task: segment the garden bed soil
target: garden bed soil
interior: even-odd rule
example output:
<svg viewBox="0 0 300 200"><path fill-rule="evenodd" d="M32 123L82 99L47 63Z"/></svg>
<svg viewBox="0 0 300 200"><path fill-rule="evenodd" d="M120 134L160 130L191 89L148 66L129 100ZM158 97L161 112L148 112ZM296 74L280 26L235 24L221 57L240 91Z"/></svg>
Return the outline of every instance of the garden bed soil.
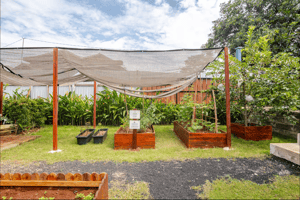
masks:
<svg viewBox="0 0 300 200"><path fill-rule="evenodd" d="M128 129L124 129L121 127L120 127L114 136L114 148L115 150L120 149L131 149L132 147L133 134L133 130ZM155 132L153 126L151 126L151 129L147 129L146 132L138 132L137 135L137 148L144 149L155 149Z"/></svg>
<svg viewBox="0 0 300 200"><path fill-rule="evenodd" d="M85 130L83 133L78 136L79 137L86 137L92 133L94 131Z"/></svg>
<svg viewBox="0 0 300 200"><path fill-rule="evenodd" d="M80 193L84 194L86 196L91 193L95 195L95 194L98 189L99 188L93 188L71 187L39 187L35 186L29 187L20 187L9 186L5 187L1 187L0 189L1 197L5 196L7 200L8 199L13 196L13 199L38 199L42 197L55 197L55 200L60 199L75 199L76 195Z"/></svg>
<svg viewBox="0 0 300 200"><path fill-rule="evenodd" d="M106 132L107 131L100 131L94 136L103 136Z"/></svg>
<svg viewBox="0 0 300 200"><path fill-rule="evenodd" d="M221 148L228 146L227 143L227 133L221 130L220 129L221 133L200 132L193 133L184 128L184 126L175 121L174 124L174 130L173 130L180 140L184 143L187 148L206 148L223 147Z"/></svg>
<svg viewBox="0 0 300 200"><path fill-rule="evenodd" d="M272 126L257 126L254 124L249 124L252 126L247 126L246 128L244 124L232 123L231 126L231 130L232 134L233 134L239 138L241 138L247 140L257 141L264 140L271 140L272 138Z"/></svg>
<svg viewBox="0 0 300 200"><path fill-rule="evenodd" d="M40 137L42 136L34 135L35 136L29 135L26 136L22 135L8 135L6 136L0 136L0 140L1 150L6 149L10 146L14 147L23 143L35 140L35 139Z"/></svg>

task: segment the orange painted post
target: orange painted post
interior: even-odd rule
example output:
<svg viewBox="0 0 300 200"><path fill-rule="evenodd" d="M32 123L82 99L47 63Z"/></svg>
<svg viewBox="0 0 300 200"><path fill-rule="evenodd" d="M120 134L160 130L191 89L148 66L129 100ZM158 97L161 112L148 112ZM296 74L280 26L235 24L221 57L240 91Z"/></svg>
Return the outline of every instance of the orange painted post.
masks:
<svg viewBox="0 0 300 200"><path fill-rule="evenodd" d="M94 124L93 122L94 126L93 126L95 130L96 126L96 94L97 88L96 81L94 81L94 107L93 120Z"/></svg>
<svg viewBox="0 0 300 200"><path fill-rule="evenodd" d="M224 48L225 58L225 81L226 99L226 116L227 134L227 146L230 147L231 147L231 127L230 110L230 90L229 73L229 69L228 52L228 48L226 47Z"/></svg>
<svg viewBox="0 0 300 200"><path fill-rule="evenodd" d="M3 112L3 82L1 82L0 85L0 116L2 116ZM0 125L2 125L2 121L0 121Z"/></svg>
<svg viewBox="0 0 300 200"><path fill-rule="evenodd" d="M57 48L53 48L53 150L56 151L57 149L57 134L58 116L58 97L57 93L58 77L58 50Z"/></svg>

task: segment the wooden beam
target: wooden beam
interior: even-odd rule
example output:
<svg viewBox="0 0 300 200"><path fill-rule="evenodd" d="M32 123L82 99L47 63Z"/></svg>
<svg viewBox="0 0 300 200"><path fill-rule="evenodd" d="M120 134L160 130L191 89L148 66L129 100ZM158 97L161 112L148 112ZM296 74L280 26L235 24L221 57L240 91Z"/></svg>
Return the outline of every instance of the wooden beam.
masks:
<svg viewBox="0 0 300 200"><path fill-rule="evenodd" d="M3 116L3 82L1 82L0 85L0 116ZM2 125L2 121L0 119L0 125Z"/></svg>
<svg viewBox="0 0 300 200"><path fill-rule="evenodd" d="M103 182L101 181L58 181L32 180L1 180L0 183L1 188L3 186L44 186L63 187L99 187L99 185Z"/></svg>
<svg viewBox="0 0 300 200"><path fill-rule="evenodd" d="M58 77L58 50L57 48L53 48L53 149L54 151L57 150L57 133L58 115L58 97L57 93Z"/></svg>
<svg viewBox="0 0 300 200"><path fill-rule="evenodd" d="M94 109L93 118L94 126L93 126L95 130L96 126L96 96L97 88L96 81L94 81Z"/></svg>
<svg viewBox="0 0 300 200"><path fill-rule="evenodd" d="M228 47L226 47L224 48L225 60L225 81L226 99L226 116L227 134L227 146L230 147L231 147L231 127L230 110L230 91L229 74L229 69L228 52Z"/></svg>

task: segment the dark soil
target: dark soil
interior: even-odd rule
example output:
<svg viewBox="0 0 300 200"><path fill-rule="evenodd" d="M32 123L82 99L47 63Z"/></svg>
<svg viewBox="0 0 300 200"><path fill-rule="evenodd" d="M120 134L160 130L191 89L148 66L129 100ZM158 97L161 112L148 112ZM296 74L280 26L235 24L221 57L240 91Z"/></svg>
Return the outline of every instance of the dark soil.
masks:
<svg viewBox="0 0 300 200"><path fill-rule="evenodd" d="M103 136L106 132L107 131L99 131L96 136Z"/></svg>
<svg viewBox="0 0 300 200"><path fill-rule="evenodd" d="M13 196L13 199L38 199L42 197L55 197L55 200L58 199L75 199L76 195L80 193L84 194L86 196L91 193L95 195L96 192L98 188L93 188L73 187L1 187L0 189L1 197L4 196L8 199Z"/></svg>
<svg viewBox="0 0 300 200"><path fill-rule="evenodd" d="M84 131L81 135L78 136L81 137L86 137L92 133L92 131L89 131L88 130Z"/></svg>
<svg viewBox="0 0 300 200"><path fill-rule="evenodd" d="M239 180L243 179L252 181L258 184L270 183L275 175L295 175L300 177L300 166L273 156L264 159L250 159L244 158L228 159L224 158L214 159L201 159L182 161L159 161L153 162L131 163L100 162L92 163L76 161L58 162L52 165L47 165L44 161L33 163L28 166L16 165L5 165L1 164L1 173L27 173L40 173L44 172L49 173L69 173L67 172L76 173L95 172L99 173L104 172L108 173L109 181L116 180L132 183L136 181L144 181L149 183L151 196L155 199L196 199L196 192L189 187L204 185L206 180L213 181L221 177L228 175Z"/></svg>
<svg viewBox="0 0 300 200"><path fill-rule="evenodd" d="M129 129L129 127L125 128L125 130L122 126L120 130L118 133L123 134L127 134L125 133L132 134L133 134L133 129ZM152 129L148 128L145 130L141 129L137 130L137 133L154 133Z"/></svg>

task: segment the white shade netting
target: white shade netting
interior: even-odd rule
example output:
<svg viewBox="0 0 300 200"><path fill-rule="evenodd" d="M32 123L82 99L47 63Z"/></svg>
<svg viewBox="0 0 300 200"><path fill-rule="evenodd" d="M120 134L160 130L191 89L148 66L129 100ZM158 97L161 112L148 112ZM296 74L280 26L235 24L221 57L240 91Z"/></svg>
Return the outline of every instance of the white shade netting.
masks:
<svg viewBox="0 0 300 200"><path fill-rule="evenodd" d="M170 96L181 91L194 82L197 78L200 72L202 72L209 63L216 59L224 48L206 49L192 49L188 50L184 49L179 50L159 51L124 51L96 49L76 49L58 48L58 84L73 84L77 82L92 81L94 80L101 84L119 92L134 96L148 98L160 98ZM10 85L30 86L39 85L52 85L53 81L53 48L2 48L0 61L2 65L1 74L1 81ZM156 86L168 86L164 88L148 90L143 90L127 89L131 87L137 88L150 87ZM144 95L144 92L162 92L155 95Z"/></svg>

